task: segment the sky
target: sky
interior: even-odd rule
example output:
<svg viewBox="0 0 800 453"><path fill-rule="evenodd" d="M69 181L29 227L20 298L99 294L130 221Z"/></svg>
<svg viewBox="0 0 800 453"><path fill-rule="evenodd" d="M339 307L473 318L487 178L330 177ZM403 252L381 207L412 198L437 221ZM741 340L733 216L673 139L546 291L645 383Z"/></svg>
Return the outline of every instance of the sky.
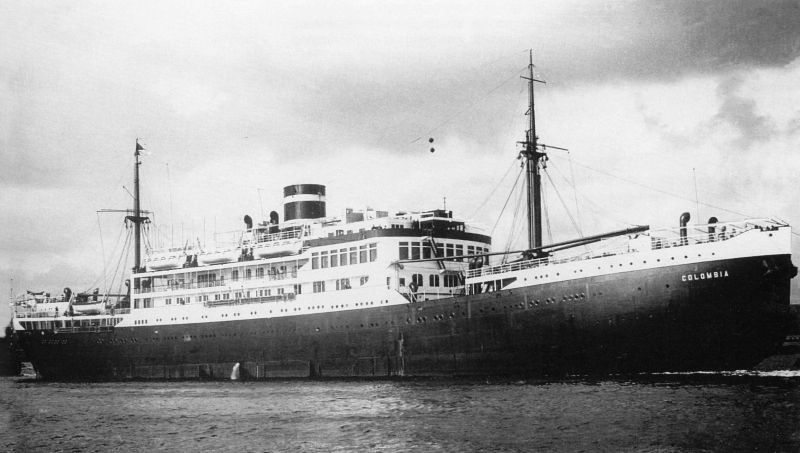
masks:
<svg viewBox="0 0 800 453"><path fill-rule="evenodd" d="M241 228L244 213L259 219L280 208L284 184L325 183L330 215L349 207L406 210L446 208L492 232L496 250L525 243L512 217L517 198L509 195L519 170L517 142L525 138L527 98L524 75L532 50L536 78L536 130L541 142L570 151L550 150L545 185L548 242L637 225L675 227L680 213L688 210L699 224L714 214L722 220L771 216L800 225L797 180L800 170L800 5L795 1L526 1L522 2L416 1L271 2L149 1L0 2L0 299L30 289L59 293L65 285L80 290L107 285L113 270L120 267L117 250L124 239L122 215L97 210L131 208L133 153L137 138L148 151L141 166L143 207L153 212L153 243L166 246L213 239L213 233ZM0 303L0 322L5 324L11 313Z"/></svg>

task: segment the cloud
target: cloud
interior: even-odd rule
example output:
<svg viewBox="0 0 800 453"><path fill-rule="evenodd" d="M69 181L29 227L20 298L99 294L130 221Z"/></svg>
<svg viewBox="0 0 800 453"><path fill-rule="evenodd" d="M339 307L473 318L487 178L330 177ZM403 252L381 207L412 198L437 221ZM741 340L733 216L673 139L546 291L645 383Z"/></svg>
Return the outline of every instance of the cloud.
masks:
<svg viewBox="0 0 800 453"><path fill-rule="evenodd" d="M800 53L800 5L794 1L776 1L720 0L699 2L690 0L671 1L615 2L577 2L564 9L550 31L560 38L562 45L543 45L542 53L553 69L549 72L559 80L583 83L628 79L671 80L692 75L714 73L745 67L780 67L792 62Z"/></svg>
<svg viewBox="0 0 800 453"><path fill-rule="evenodd" d="M733 149L747 151L752 145L763 143L777 133L776 127L771 119L766 116L756 113L756 104L754 100L745 98L740 95L740 89L742 85L742 79L734 76L723 81L716 91L722 102L718 112L713 119L715 123L728 125L738 132L738 137L733 140Z"/></svg>

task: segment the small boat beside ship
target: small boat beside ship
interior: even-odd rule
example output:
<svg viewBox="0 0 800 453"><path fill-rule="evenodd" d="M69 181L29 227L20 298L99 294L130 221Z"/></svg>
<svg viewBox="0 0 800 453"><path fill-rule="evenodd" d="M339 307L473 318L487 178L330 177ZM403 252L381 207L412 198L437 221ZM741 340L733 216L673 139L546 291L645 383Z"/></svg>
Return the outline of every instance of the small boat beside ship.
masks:
<svg viewBox="0 0 800 453"><path fill-rule="evenodd" d="M542 242L541 168L546 149L537 142L533 111L533 64L528 78L530 121L520 156L524 163L528 198L528 246L516 252L492 252L492 239L473 224L443 209L397 212L349 209L340 216L327 215L325 185L297 184L284 187L283 220L276 211L259 224L246 215L243 228L209 248L189 247L146 251L142 260L140 230L146 220L139 206L139 144L136 148L134 208L126 219L135 225L135 258L128 291L112 302L93 293L46 316L35 310L18 310L13 320L15 332L39 375L48 379L227 378L233 374L242 378L349 376L371 377L392 376L594 374L631 372L740 369L752 366L779 347L790 325L788 285L797 272L791 261L791 227L776 219L751 219L690 225L688 213L681 216L678 227L658 230L643 226L551 244Z"/></svg>

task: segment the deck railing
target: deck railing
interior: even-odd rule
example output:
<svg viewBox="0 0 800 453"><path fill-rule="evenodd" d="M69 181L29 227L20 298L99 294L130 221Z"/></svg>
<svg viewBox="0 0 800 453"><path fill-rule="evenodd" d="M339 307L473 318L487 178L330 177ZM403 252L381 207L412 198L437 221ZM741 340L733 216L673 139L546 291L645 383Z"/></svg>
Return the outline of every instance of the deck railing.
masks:
<svg viewBox="0 0 800 453"><path fill-rule="evenodd" d="M623 245L610 250L606 249L601 254L593 253L587 253L566 258L556 259L549 257L515 262L467 270L465 276L471 278L492 275L538 267L610 256L623 255L639 251L643 248L651 250L726 241L747 231L758 229L765 231L772 231L787 224L771 219L750 219L745 221L720 223L711 225L691 226L686 227L686 236L681 236L681 228L649 231L646 235L650 238L649 244L635 239L626 239ZM709 233L709 226L714 226L714 233Z"/></svg>
<svg viewBox="0 0 800 453"><path fill-rule="evenodd" d="M109 332L114 330L114 326L77 326L75 327L58 327L54 329L55 332L60 334L63 333L78 333L101 332Z"/></svg>
<svg viewBox="0 0 800 453"><path fill-rule="evenodd" d="M243 282L256 281L277 281L297 278L297 270L280 273L266 273L262 276L254 276L248 277L240 276L236 279L222 280L215 280L200 282L176 283L164 285L156 285L148 287L144 287L134 290L134 294L145 294L150 293L176 291L188 289L197 289L227 286L231 287L239 284ZM239 287L230 289L233 290L239 289Z"/></svg>
<svg viewBox="0 0 800 453"><path fill-rule="evenodd" d="M295 293L286 293L278 295L249 298L244 298L223 300L205 301L203 304L207 307L216 307L236 305L277 302L290 301L297 299Z"/></svg>

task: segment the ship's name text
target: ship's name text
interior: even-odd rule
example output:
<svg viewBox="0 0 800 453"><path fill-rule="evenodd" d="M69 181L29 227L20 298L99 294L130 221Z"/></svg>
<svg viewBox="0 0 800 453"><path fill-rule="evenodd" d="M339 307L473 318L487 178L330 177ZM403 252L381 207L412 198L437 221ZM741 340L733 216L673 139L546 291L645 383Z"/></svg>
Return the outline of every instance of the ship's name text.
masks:
<svg viewBox="0 0 800 453"><path fill-rule="evenodd" d="M691 281L712 279L721 278L726 278L730 276L727 270L723 270L721 271L705 272L690 274L685 274L680 277L683 282Z"/></svg>

